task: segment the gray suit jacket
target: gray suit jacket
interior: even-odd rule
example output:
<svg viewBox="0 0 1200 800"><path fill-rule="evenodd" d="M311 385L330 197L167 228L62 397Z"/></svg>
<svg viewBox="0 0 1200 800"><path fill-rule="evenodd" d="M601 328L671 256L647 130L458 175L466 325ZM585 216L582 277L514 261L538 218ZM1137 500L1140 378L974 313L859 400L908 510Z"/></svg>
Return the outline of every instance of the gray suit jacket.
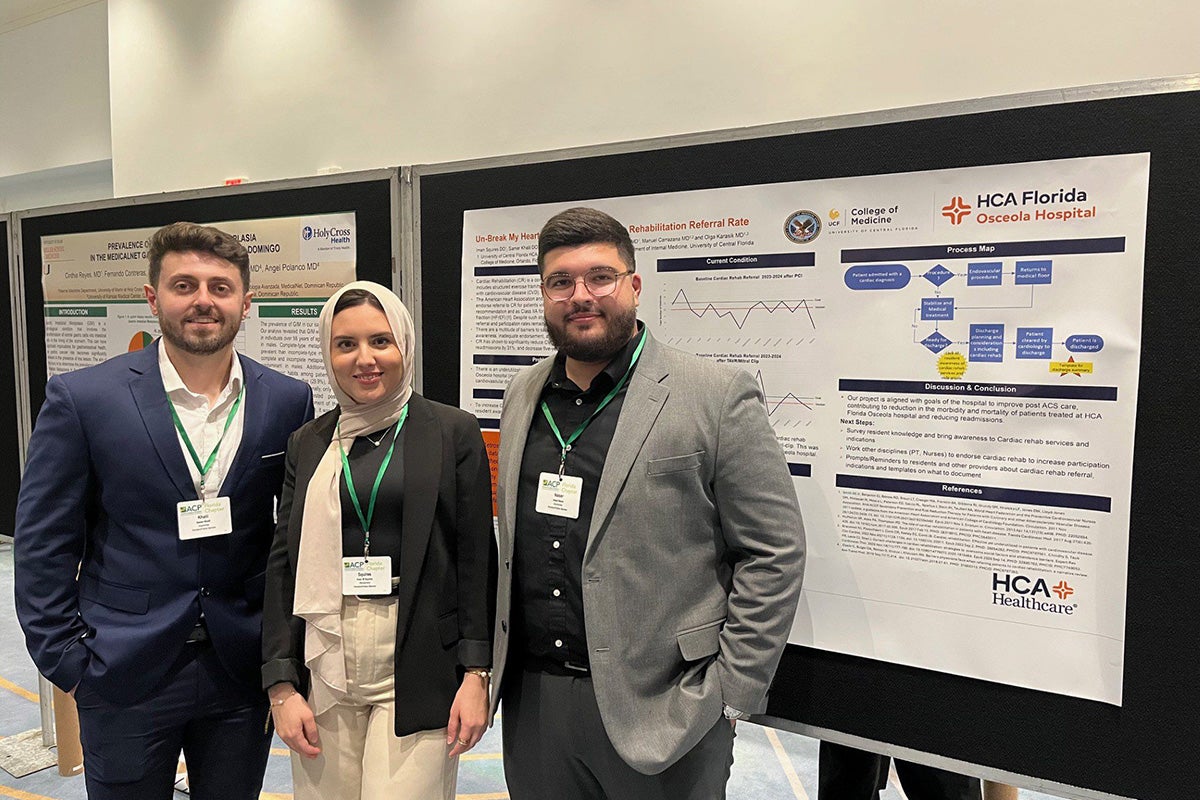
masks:
<svg viewBox="0 0 1200 800"><path fill-rule="evenodd" d="M787 466L771 428L757 384L749 374L659 344L650 336L630 382L599 486L583 561L585 626L594 687L605 728L618 753L636 770L654 775L680 759L721 718L723 702L748 713L764 712L768 689L788 635L800 593L804 558L803 523ZM500 568L495 636L493 713L501 692L508 647L514 537L520 467L529 427L553 359L548 359L519 373L508 387L502 412L498 497Z"/></svg>

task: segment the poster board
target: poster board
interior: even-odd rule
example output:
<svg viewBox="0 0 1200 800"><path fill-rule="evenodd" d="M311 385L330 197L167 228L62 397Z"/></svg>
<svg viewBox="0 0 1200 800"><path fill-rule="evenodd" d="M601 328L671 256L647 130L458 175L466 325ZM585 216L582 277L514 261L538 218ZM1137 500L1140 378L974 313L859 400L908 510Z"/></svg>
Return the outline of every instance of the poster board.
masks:
<svg viewBox="0 0 1200 800"><path fill-rule="evenodd" d="M1177 357L1195 345L1192 303L1200 286L1190 255L1197 227L1188 212L1198 200L1200 93L1149 88L993 101L973 108L931 108L873 118L818 122L789 131L735 132L709 138L512 160L508 163L414 168L422 316L427 320L422 339L425 394L452 404L459 400L463 213L483 209L785 182L844 178L1135 153L1150 153L1140 359L1130 512L1123 696L1119 706L789 644L772 689L766 722L946 765L977 765L979 774L1032 776L1022 783L1081 797L1173 798L1187 795L1200 778L1192 756L1200 742L1191 721L1200 709L1200 691L1190 676L1200 599L1168 588L1189 586L1200 552L1194 521L1200 473L1193 458L1199 439L1189 413L1193 388L1200 383L1194 361Z"/></svg>
<svg viewBox="0 0 1200 800"><path fill-rule="evenodd" d="M713 362L738 367L754 378L805 516L808 556L802 597L789 643L1121 705L1132 448L1136 405L1149 155L1140 153L584 200L621 221L637 250L638 313L657 341ZM567 202L468 211L463 235L460 406L478 417L486 440L497 437L504 388L522 367L551 353L537 280L538 228Z"/></svg>
<svg viewBox="0 0 1200 800"><path fill-rule="evenodd" d="M24 346L29 366L28 406L33 420L42 404L47 373L76 366L76 361L101 359L101 352L54 358L46 343L71 339L64 325L99 324L97 337L122 342L146 341L158 332L143 302L136 298L146 233L175 220L222 225L244 238L251 255L251 288L279 283L279 265L291 267L306 257L305 249L319 238L323 229L348 230L353 254L334 256L330 280L352 279L353 274L398 289L398 182L395 170L380 171L148 198L130 198L61 209L48 209L18 215L24 289ZM252 314L264 331L276 313L298 314L310 329L315 325L314 313L331 291L322 277L321 286L292 303L288 288L257 299ZM315 383L324 381L319 352L313 347L308 363L299 349L278 365ZM273 366L272 352L284 334L263 335L244 350ZM130 275L107 282L73 277L98 269ZM106 315L63 320L63 307L70 313ZM91 303L70 303L68 292L76 292ZM315 330L305 329L298 334L315 341ZM54 286L55 296L47 299L43 286ZM255 266L264 264L273 269L255 274ZM55 261L64 256L76 258L74 262Z"/></svg>
<svg viewBox="0 0 1200 800"><path fill-rule="evenodd" d="M16 350L0 354L0 486L14 486L18 484L20 472L20 445L17 412ZM8 309L13 309L17 302L13 294L11 216L0 214L0 296ZM12 537L15 518L16 492L0 492L0 536ZM13 342L13 316L10 310L5 316L6 329L4 339Z"/></svg>

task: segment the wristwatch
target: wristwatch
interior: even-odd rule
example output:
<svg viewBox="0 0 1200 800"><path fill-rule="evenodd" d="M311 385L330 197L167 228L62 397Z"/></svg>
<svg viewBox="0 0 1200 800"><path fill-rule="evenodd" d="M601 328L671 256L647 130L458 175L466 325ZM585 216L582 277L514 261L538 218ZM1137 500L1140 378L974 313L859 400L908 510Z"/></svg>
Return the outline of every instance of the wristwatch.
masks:
<svg viewBox="0 0 1200 800"><path fill-rule="evenodd" d="M723 714L725 719L732 720L736 720L744 718L746 716L745 712L732 707L727 704L723 704Z"/></svg>

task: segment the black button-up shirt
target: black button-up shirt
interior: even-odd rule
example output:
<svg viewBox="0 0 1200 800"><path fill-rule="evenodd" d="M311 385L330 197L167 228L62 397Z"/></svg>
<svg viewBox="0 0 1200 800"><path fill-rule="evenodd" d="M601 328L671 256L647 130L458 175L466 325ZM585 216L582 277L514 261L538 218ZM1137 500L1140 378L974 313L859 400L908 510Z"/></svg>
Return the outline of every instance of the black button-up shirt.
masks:
<svg viewBox="0 0 1200 800"><path fill-rule="evenodd" d="M534 510L541 472L557 473L562 449L541 409L541 402L535 407L521 465L514 544L514 586L513 593L514 651L531 660L588 665L581 578L583 557L599 482L628 386L628 381L574 442L566 460L564 475L583 478L578 519L543 514ZM564 441L590 416L629 369L640 337L634 337L583 392L566 375L564 355L558 355L540 397L548 406Z"/></svg>

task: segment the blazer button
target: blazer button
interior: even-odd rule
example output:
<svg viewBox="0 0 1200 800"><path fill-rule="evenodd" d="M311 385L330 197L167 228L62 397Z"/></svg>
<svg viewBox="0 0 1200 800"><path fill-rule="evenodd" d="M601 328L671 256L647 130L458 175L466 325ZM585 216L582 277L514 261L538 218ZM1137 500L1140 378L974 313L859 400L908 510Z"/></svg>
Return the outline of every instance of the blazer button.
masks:
<svg viewBox="0 0 1200 800"><path fill-rule="evenodd" d="M201 587L200 592L201 597L208 597L212 594L209 589L205 587Z"/></svg>

